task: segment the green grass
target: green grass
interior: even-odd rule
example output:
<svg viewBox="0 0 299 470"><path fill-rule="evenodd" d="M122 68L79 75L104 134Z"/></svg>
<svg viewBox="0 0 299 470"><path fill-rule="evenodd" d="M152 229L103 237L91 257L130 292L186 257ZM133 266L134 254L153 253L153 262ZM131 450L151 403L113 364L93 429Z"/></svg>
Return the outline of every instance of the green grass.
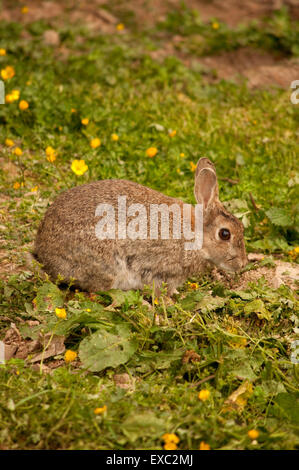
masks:
<svg viewBox="0 0 299 470"><path fill-rule="evenodd" d="M18 101L0 107L1 183L1 238L7 259L19 272L0 284L1 339L13 321L24 337L35 339L40 332L65 335L66 348L79 352L84 365L90 352L89 333L109 332L115 365L97 364L97 372L87 372L71 364L62 366L49 375L34 371L27 360L12 360L0 369L0 446L12 449L163 449L161 437L165 432L175 432L180 438L179 449L197 449L203 440L214 449L298 449L298 366L290 361L291 347L298 330L298 303L293 290L285 286L275 290L268 287L263 279L239 294L209 277L191 280L199 285L195 291L186 281L171 306L162 299L152 312L142 304L143 297L152 302L150 289L139 293L99 293L92 300L81 292L64 291L24 269L24 255L33 241L37 227L48 205L60 191L95 179L114 178L129 179L190 202L194 202L191 164L206 155L215 163L220 181L220 197L244 222L247 249L293 261L295 256L289 254L298 244L298 186L297 159L299 107L290 103L290 90L248 90L247 86L224 81L210 86L196 68L187 69L175 56L158 63L150 58L161 24L149 34L137 31L98 36L80 28L65 26L59 33L67 55L44 45L40 38L49 25L41 21L24 27L16 23L0 24L1 47L7 48L7 55L0 58L0 69L10 65L15 67L16 75L6 83L6 94L17 88L30 107L21 112ZM247 384L243 405L227 410L226 399L243 384ZM70 171L73 159L84 159L89 170L81 178ZM127 363L117 365L118 350L113 340L118 332L127 353ZM115 374L127 373L131 378L128 390L116 387L113 378ZM191 349L201 356L198 362L183 362L183 357ZM53 310L64 305L69 319L58 321ZM49 145L58 152L54 163L47 161L45 150ZM201 388L211 391L210 398L203 403L197 397ZM257 443L252 443L247 434L251 428L260 431ZM293 28L289 25L284 30L284 38L293 44ZM92 150L89 141L96 136L101 139L101 147ZM146 156L146 149L153 146L159 150L152 160ZM39 325L29 329L21 320L39 320ZM29 30L33 37L25 41L21 34L23 28ZM96 416L93 409L104 406L108 408L104 414ZM15 147L5 146L5 138L13 139ZM13 153L16 145L24 151L20 157ZM185 35L193 34L182 20ZM89 118L88 126L82 126L81 118ZM110 139L114 132L119 136L118 142ZM169 136L170 129L178 131L174 137ZM227 178L239 181L234 186ZM207 38L205 51L211 49ZM273 263L269 257L262 263Z"/></svg>

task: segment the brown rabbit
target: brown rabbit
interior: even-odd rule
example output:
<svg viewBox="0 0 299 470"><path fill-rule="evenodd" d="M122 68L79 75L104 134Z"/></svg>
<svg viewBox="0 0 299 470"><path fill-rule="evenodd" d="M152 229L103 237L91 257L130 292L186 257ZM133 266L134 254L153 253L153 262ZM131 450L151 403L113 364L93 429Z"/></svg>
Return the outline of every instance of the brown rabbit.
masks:
<svg viewBox="0 0 299 470"><path fill-rule="evenodd" d="M243 226L238 219L226 211L218 198L218 187L215 166L206 158L201 158L198 162L196 170L194 191L197 202L202 205L202 220L203 235L201 249L186 249L186 239L183 235L184 222L178 225L176 215L181 217L185 206L191 213L190 227L194 235L197 222L195 207L133 182L122 180L103 180L75 187L59 195L47 211L39 227L35 243L35 257L54 281L60 276L66 283L74 279L76 285L87 291L101 291L116 288L125 290L132 289L142 289L145 284L154 285L157 293L163 282L167 283L169 294L173 293L178 285L190 276L203 273L206 268L214 265L222 269L234 272L239 270L246 265L247 261L243 236ZM154 220L159 223L153 229L150 225L152 219L142 219L140 215L152 217L152 208L179 207L179 215L172 211L168 223L173 222L168 238L162 235L162 218ZM127 205L120 207L120 200ZM125 215L129 223L124 225Z"/></svg>

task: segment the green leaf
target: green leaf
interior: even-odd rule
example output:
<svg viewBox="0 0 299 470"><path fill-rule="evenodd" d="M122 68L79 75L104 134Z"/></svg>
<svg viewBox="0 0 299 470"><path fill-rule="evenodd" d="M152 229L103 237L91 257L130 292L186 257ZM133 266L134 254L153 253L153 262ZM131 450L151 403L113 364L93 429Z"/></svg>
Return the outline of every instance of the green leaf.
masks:
<svg viewBox="0 0 299 470"><path fill-rule="evenodd" d="M150 436L153 438L158 438L162 435L165 430L165 420L156 417L155 414L150 411L145 412L137 414L134 413L127 417L123 423L121 427L123 432L129 439L132 442L136 441L140 436Z"/></svg>
<svg viewBox="0 0 299 470"><path fill-rule="evenodd" d="M127 303L128 306L133 305L139 303L140 299L140 295L138 291L128 290L130 291L124 291L117 289L112 289L106 292L111 297L112 301L112 304L107 308L114 307L118 307L122 305L123 304Z"/></svg>
<svg viewBox="0 0 299 470"><path fill-rule="evenodd" d="M221 297L214 296L216 297L214 297L210 295L207 295L202 298L202 300L198 303L197 308L199 309L204 313L211 311L213 311L219 308L221 308L227 303L228 299Z"/></svg>
<svg viewBox="0 0 299 470"><path fill-rule="evenodd" d="M273 411L276 416L283 417L287 417L291 421L298 425L299 425L299 393L293 393L295 394L287 393L279 393L276 397L274 406Z"/></svg>
<svg viewBox="0 0 299 470"><path fill-rule="evenodd" d="M244 312L246 315L250 315L252 313L256 313L259 319L271 320L272 319L272 315L270 311L269 311L265 308L264 303L261 299L256 299L244 306Z"/></svg>
<svg viewBox="0 0 299 470"><path fill-rule="evenodd" d="M55 308L59 308L63 306L64 302L64 297L62 293L58 287L54 284L49 282L44 284L37 290L36 301L36 306L39 311L48 311L52 312Z"/></svg>
<svg viewBox="0 0 299 470"><path fill-rule="evenodd" d="M97 331L90 336L84 339L80 344L79 351L79 355L84 367L93 372L100 371L108 367L117 367L118 365L126 363L130 357L134 354L137 348L137 344L136 340L132 338L131 332L129 328L126 324L119 324L109 331L104 330L104 329Z"/></svg>
<svg viewBox="0 0 299 470"><path fill-rule="evenodd" d="M280 226L288 226L292 225L292 220L291 218L288 214L283 208L273 207L267 211L266 212L267 217L269 218L272 223L272 224Z"/></svg>

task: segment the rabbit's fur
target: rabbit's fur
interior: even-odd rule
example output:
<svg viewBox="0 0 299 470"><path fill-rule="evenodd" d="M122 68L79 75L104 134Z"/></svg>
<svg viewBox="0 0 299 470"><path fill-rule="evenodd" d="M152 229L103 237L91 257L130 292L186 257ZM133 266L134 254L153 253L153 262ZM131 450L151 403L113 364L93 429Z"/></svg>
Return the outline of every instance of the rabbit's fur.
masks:
<svg viewBox="0 0 299 470"><path fill-rule="evenodd" d="M116 288L124 290L133 289L142 289L145 284L154 285L157 293L163 282L167 283L169 295L189 276L203 273L206 268L213 265L225 270L237 271L246 265L247 261L243 236L243 226L239 220L224 209L218 198L218 188L215 167L207 158L201 158L197 164L194 191L197 202L203 205L203 247L199 250L184 250L185 238L162 240L159 233L158 239L115 239L99 240L95 234L95 227L99 219L95 214L96 208L100 203L108 203L117 208L118 195L127 195L127 207L134 203L144 204L148 213L150 204L179 204L182 208L183 202L133 182L122 180L102 180L76 187L60 194L48 209L40 225L35 242L34 255L54 281L60 276L67 282L74 280L75 284L84 290L94 292ZM232 235L227 242L219 238L219 231L222 227L228 229ZM194 224L194 206L192 211ZM117 228L117 210L115 210Z"/></svg>

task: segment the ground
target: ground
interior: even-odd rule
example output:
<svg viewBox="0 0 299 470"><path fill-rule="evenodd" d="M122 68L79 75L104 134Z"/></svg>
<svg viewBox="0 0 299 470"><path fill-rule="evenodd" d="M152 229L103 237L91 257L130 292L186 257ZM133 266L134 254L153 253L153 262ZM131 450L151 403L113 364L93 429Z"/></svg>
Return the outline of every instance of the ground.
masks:
<svg viewBox="0 0 299 470"><path fill-rule="evenodd" d="M164 433L175 434L178 449L298 449L298 368L296 350L298 335L298 170L298 104L291 103L291 83L299 78L299 40L298 9L295 1L204 2L200 1L82 1L49 2L33 0L26 3L3 1L0 12L0 69L6 92L6 104L0 108L0 338L4 343L7 363L1 366L0 426L0 448L10 449L164 449ZM193 202L194 165L201 156L208 156L216 165L222 202L244 223L249 265L235 277L215 269L210 273L187 280L170 300L165 293L157 300L150 285L141 292L108 291L89 294L68 286L61 288L44 277L29 257L37 228L46 209L60 191L92 180L124 177L188 202ZM74 171L73 160L81 160L82 172ZM145 151L152 146L158 151L151 159ZM7 67L13 67L12 77L7 77Z"/></svg>

